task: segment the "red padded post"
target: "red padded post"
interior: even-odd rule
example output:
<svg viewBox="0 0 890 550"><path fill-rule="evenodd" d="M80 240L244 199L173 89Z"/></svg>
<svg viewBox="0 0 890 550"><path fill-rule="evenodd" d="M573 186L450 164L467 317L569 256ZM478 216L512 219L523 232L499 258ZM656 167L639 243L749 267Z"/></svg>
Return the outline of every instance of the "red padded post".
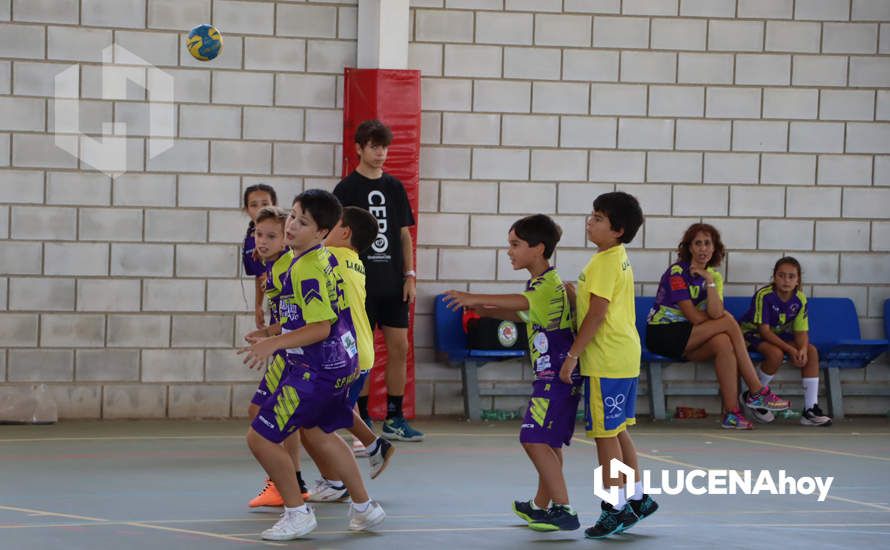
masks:
<svg viewBox="0 0 890 550"><path fill-rule="evenodd" d="M344 177L353 171L358 163L354 145L354 131L362 121L375 118L380 120L392 130L394 138L389 150L384 169L402 182L406 190L415 220L419 222L418 213L419 167L421 119L420 72L415 70L365 69L345 68L343 157L342 164ZM369 411L373 419L383 419L386 413L386 394L385 375L386 351L382 334L378 329L375 334L375 365L371 375L371 391L369 401ZM415 415L414 356L413 338L414 306L410 308L409 341L407 377L403 407L405 416L412 419ZM416 256L417 228L416 224L411 230Z"/></svg>

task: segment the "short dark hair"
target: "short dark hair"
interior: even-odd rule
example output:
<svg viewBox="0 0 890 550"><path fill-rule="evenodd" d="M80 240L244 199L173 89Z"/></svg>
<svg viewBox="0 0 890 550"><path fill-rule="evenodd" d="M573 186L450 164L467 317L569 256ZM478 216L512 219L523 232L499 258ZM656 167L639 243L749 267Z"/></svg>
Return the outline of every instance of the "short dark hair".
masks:
<svg viewBox="0 0 890 550"><path fill-rule="evenodd" d="M289 214L288 211L276 206L268 206L262 208L258 213L255 222L257 225L262 222L268 220L277 220L283 227L286 223Z"/></svg>
<svg viewBox="0 0 890 550"><path fill-rule="evenodd" d="M619 241L626 244L631 242L644 222L644 216L638 201L634 196L624 192L617 191L601 194L594 200L593 209L604 214L609 220L610 226L613 231L623 230L623 234L619 237Z"/></svg>
<svg viewBox="0 0 890 550"><path fill-rule="evenodd" d="M335 226L342 216L342 207L340 202L335 195L328 191L320 189L309 189L297 195L291 204L294 205L299 202L303 210L311 216L319 228L330 231Z"/></svg>
<svg viewBox="0 0 890 550"><path fill-rule="evenodd" d="M707 267L719 266L725 256L725 247L722 241L719 231L712 225L703 223L694 223L686 230L678 247L678 258L681 262L690 263L692 258L690 247L696 235L700 232L706 233L710 236L713 243L714 249L711 259L707 262Z"/></svg>
<svg viewBox="0 0 890 550"><path fill-rule="evenodd" d="M540 244L544 244L544 258L549 259L552 255L561 237L562 233L560 226L553 221L549 216L542 214L536 214L516 220L510 228L518 238L528 243L530 247L534 247Z"/></svg>
<svg viewBox="0 0 890 550"><path fill-rule="evenodd" d="M370 247L376 238L379 231L377 219L368 211L358 207L352 206L343 208L342 223L344 227L348 227L351 231L351 235L350 244L356 251L360 253Z"/></svg>
<svg viewBox="0 0 890 550"><path fill-rule="evenodd" d="M371 119L361 123L356 130L355 135L355 141L359 146L363 148L369 143L385 147L389 147L393 139L393 135L391 130L379 120L375 119Z"/></svg>
<svg viewBox="0 0 890 550"><path fill-rule="evenodd" d="M247 210L249 197L253 192L264 192L269 194L273 205L277 205L278 204L276 192L272 186L262 183L249 186L244 190L243 199L243 208Z"/></svg>

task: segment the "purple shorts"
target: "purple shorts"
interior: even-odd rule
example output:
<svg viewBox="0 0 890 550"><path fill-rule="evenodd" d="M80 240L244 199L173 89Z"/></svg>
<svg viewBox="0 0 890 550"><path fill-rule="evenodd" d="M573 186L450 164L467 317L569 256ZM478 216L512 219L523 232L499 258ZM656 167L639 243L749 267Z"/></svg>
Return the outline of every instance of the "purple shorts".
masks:
<svg viewBox="0 0 890 550"><path fill-rule="evenodd" d="M759 352L758 346L765 341L760 336L759 332L746 332L744 335L748 350L754 352ZM776 335L785 342L790 343L794 341L794 337L793 333L784 333Z"/></svg>
<svg viewBox="0 0 890 550"><path fill-rule="evenodd" d="M582 391L580 382L575 384L569 385L557 380L549 382L538 380L533 383L533 390L520 432L520 443L543 443L555 448L560 448L564 445L569 445L574 432L577 410Z"/></svg>
<svg viewBox="0 0 890 550"><path fill-rule="evenodd" d="M271 362L267 368L263 378L260 383L250 403L260 406L275 392L282 378L285 374L286 366L284 351L276 351Z"/></svg>
<svg viewBox="0 0 890 550"><path fill-rule="evenodd" d="M264 438L275 443L280 443L298 429L319 427L327 433L353 426L352 408L348 402L347 384L338 388L334 381L318 377L317 373L294 365L272 394L263 404L251 427Z"/></svg>

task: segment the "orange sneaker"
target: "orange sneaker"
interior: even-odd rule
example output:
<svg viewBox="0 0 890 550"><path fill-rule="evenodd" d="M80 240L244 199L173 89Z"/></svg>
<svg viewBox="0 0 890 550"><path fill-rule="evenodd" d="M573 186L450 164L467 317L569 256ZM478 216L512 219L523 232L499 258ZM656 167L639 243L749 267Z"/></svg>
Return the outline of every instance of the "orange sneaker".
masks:
<svg viewBox="0 0 890 550"><path fill-rule="evenodd" d="M253 508L266 506L269 507L280 507L284 505L283 499L280 494L274 483L271 479L267 479L265 486L259 494L249 502L249 507Z"/></svg>

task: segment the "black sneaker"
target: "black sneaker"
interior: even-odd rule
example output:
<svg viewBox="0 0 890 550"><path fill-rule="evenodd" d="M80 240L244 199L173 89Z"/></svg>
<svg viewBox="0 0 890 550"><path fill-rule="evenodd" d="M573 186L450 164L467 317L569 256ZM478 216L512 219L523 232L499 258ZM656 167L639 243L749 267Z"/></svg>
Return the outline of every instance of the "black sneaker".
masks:
<svg viewBox="0 0 890 550"><path fill-rule="evenodd" d="M651 515L660 508L657 503L650 495L644 493L642 500L632 500L628 501L629 506L638 519L642 520Z"/></svg>
<svg viewBox="0 0 890 550"><path fill-rule="evenodd" d="M603 501L601 505L602 512L595 525L585 530L585 538L592 539L600 539L616 533L620 532L623 527L622 518L622 513L624 509L620 511L615 509L611 504Z"/></svg>
<svg viewBox="0 0 890 550"><path fill-rule="evenodd" d="M513 501L513 512L519 517L530 524L533 522L543 521L547 519L548 510L544 509L534 509L531 505L531 501Z"/></svg>
<svg viewBox="0 0 890 550"><path fill-rule="evenodd" d="M552 505L547 512L545 519L529 523L529 527L533 530L538 531L576 530L581 526L576 512L567 506L561 505Z"/></svg>
<svg viewBox="0 0 890 550"><path fill-rule="evenodd" d="M805 426L816 426L827 427L832 424L832 419L828 416L824 414L818 404L813 404L815 405L811 408L803 410L801 414L800 423Z"/></svg>

